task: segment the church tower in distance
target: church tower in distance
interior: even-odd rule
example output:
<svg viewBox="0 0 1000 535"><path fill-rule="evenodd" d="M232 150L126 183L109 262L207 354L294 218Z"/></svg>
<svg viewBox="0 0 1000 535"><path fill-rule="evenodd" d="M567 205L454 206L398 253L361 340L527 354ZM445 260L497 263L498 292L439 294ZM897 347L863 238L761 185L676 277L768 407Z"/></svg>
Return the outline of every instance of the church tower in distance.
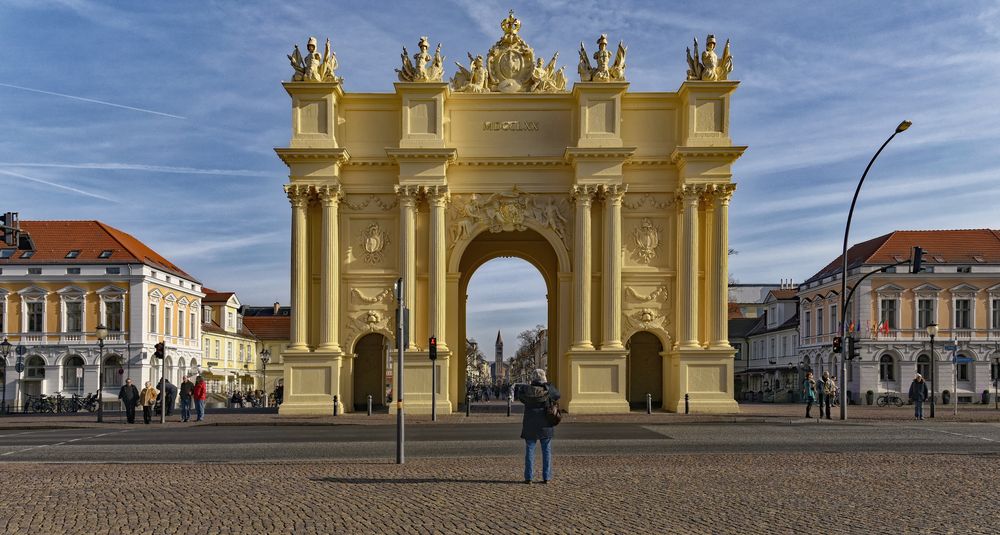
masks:
<svg viewBox="0 0 1000 535"><path fill-rule="evenodd" d="M503 349L503 341L499 329L495 345L495 372L494 376L496 384L501 384L505 376L504 370Z"/></svg>

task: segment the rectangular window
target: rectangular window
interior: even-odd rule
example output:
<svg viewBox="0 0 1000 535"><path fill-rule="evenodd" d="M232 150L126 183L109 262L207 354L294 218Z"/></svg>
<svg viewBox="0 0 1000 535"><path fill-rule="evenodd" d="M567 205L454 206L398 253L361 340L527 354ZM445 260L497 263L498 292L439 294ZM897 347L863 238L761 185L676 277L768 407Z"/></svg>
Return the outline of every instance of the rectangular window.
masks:
<svg viewBox="0 0 1000 535"><path fill-rule="evenodd" d="M919 299L917 305L918 329L925 329L929 324L934 323L934 309L935 299Z"/></svg>
<svg viewBox="0 0 1000 535"><path fill-rule="evenodd" d="M66 254L65 258L70 259L74 259L78 257L80 253L80 250L71 250Z"/></svg>
<svg viewBox="0 0 1000 535"><path fill-rule="evenodd" d="M244 346L240 343L239 350L239 361L242 362L244 361Z"/></svg>
<svg viewBox="0 0 1000 535"><path fill-rule="evenodd" d="M819 336L823 334L824 324L823 308L818 308L816 311L816 331L817 329L816 335Z"/></svg>
<svg viewBox="0 0 1000 535"><path fill-rule="evenodd" d="M210 357L210 343L208 339L204 337L203 342L203 354L205 359L211 358Z"/></svg>
<svg viewBox="0 0 1000 535"><path fill-rule="evenodd" d="M5 327L5 322L6 318L5 314L6 310L6 301L0 299L0 333L6 333L7 331Z"/></svg>
<svg viewBox="0 0 1000 535"><path fill-rule="evenodd" d="M79 275L81 272L81 268L76 267L74 268L67 268L65 272L69 275Z"/></svg>
<svg viewBox="0 0 1000 535"><path fill-rule="evenodd" d="M156 333L158 325L157 324L157 304L149 304L149 333Z"/></svg>
<svg viewBox="0 0 1000 535"><path fill-rule="evenodd" d="M226 325L226 329L231 329L235 328L234 316L232 312L228 312L227 314Z"/></svg>
<svg viewBox="0 0 1000 535"><path fill-rule="evenodd" d="M119 301L110 301L105 303L105 325L110 332L119 332L123 331L122 315L123 302Z"/></svg>
<svg viewBox="0 0 1000 535"><path fill-rule="evenodd" d="M183 312L178 312L178 321L177 323L178 331L177 337L184 338L185 333L184 332L184 327L185 325Z"/></svg>
<svg viewBox="0 0 1000 535"><path fill-rule="evenodd" d="M803 317L804 319L803 324L804 326L803 335L806 339L812 335L811 330L811 315L809 311L805 311Z"/></svg>
<svg viewBox="0 0 1000 535"><path fill-rule="evenodd" d="M782 340L782 356L787 356L789 355L788 348L788 337L783 335Z"/></svg>
<svg viewBox="0 0 1000 535"><path fill-rule="evenodd" d="M65 332L82 332L83 328L82 323L83 315L82 311L83 307L83 302L68 302L65 304L66 310L66 319Z"/></svg>
<svg viewBox="0 0 1000 535"><path fill-rule="evenodd" d="M29 259L34 256L35 251L33 250L26 250L28 251L24 251L21 255L20 258L25 259Z"/></svg>
<svg viewBox="0 0 1000 535"><path fill-rule="evenodd" d="M0 259L5 259L12 258L16 251L16 249L0 249Z"/></svg>
<svg viewBox="0 0 1000 535"><path fill-rule="evenodd" d="M879 318L880 322L886 322L890 329L898 329L897 324L896 315L898 301L894 299L885 299L880 301L880 314Z"/></svg>
<svg viewBox="0 0 1000 535"><path fill-rule="evenodd" d="M233 359L233 346L232 342L227 342L226 349L226 358L227 362L231 362Z"/></svg>
<svg viewBox="0 0 1000 535"><path fill-rule="evenodd" d="M961 363L957 365L957 375L958 381L969 381L969 364L965 363Z"/></svg>
<svg viewBox="0 0 1000 535"><path fill-rule="evenodd" d="M107 267L106 270L106 274L111 275L116 275L120 274L120 270L121 271L119 267Z"/></svg>
<svg viewBox="0 0 1000 535"><path fill-rule="evenodd" d="M991 329L1000 329L1000 299L992 299L992 316Z"/></svg>
<svg viewBox="0 0 1000 535"><path fill-rule="evenodd" d="M100 254L99 253L99 258L104 259L110 258L112 256L113 252L112 250L102 250Z"/></svg>
<svg viewBox="0 0 1000 535"><path fill-rule="evenodd" d="M959 299L955 301L955 320L954 327L957 329L971 329L971 299Z"/></svg>
<svg viewBox="0 0 1000 535"><path fill-rule="evenodd" d="M44 326L43 320L44 304L40 302L27 303L27 332L38 333L43 332Z"/></svg>
<svg viewBox="0 0 1000 535"><path fill-rule="evenodd" d="M971 273L971 266L958 266L956 270L957 273Z"/></svg>
<svg viewBox="0 0 1000 535"><path fill-rule="evenodd" d="M838 326L838 309L837 305L833 305L830 309L830 331L828 332L835 334L839 333Z"/></svg>
<svg viewBox="0 0 1000 535"><path fill-rule="evenodd" d="M190 317L190 336L193 340L196 336L197 330L197 325L196 314L193 312L191 312Z"/></svg>
<svg viewBox="0 0 1000 535"><path fill-rule="evenodd" d="M173 309L170 307L165 307L164 320L164 332L168 337L173 335L172 325L173 313Z"/></svg>
<svg viewBox="0 0 1000 535"><path fill-rule="evenodd" d="M42 269L40 268L28 268L28 274L31 275L41 275L42 273Z"/></svg>
<svg viewBox="0 0 1000 535"><path fill-rule="evenodd" d="M219 359L221 354L220 349L220 341L216 339L215 344L215 359Z"/></svg>

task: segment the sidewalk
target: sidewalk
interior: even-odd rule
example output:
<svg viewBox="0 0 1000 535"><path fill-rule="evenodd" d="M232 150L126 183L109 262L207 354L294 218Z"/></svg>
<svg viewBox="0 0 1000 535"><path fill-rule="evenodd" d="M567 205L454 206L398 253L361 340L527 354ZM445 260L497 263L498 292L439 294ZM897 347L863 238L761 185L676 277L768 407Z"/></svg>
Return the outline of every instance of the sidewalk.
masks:
<svg viewBox="0 0 1000 535"><path fill-rule="evenodd" d="M738 414L686 414L655 411L647 415L644 411L610 415L580 415L566 414L564 423L580 422L650 424L725 423L775 423L822 424L839 422L839 406L831 409L832 420L804 419L805 405L799 404L742 403ZM379 412L368 417L365 412L344 414L337 416L281 416L265 409L231 409L214 413L209 411L204 422L180 423L178 411L168 418L168 424L178 426L329 425L393 425L397 416ZM56 414L16 414L0 416L0 430L27 429L94 428L125 428L123 413L105 412L103 424L96 423L96 413ZM937 406L935 421L1000 423L1000 412L991 405L960 405L956 417L953 406ZM896 421L908 422L913 420L913 406L879 408L881 407L850 405L847 412L848 422ZM474 413L468 418L462 412L438 415L438 421L455 424L520 423L521 414ZM406 415L406 423L412 425L431 425L430 415ZM924 412L929 422L930 407L925 404ZM159 418L154 416L153 425L159 425ZM140 415L135 426L143 426ZM818 408L814 407L813 416L820 414Z"/></svg>

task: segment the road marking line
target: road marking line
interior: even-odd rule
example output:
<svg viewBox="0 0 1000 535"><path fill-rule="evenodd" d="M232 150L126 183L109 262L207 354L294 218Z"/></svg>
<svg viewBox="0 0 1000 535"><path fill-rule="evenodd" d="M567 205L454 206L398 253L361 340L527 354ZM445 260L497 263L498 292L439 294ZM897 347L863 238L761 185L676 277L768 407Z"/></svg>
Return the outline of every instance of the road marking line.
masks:
<svg viewBox="0 0 1000 535"><path fill-rule="evenodd" d="M941 430L928 428L914 427L910 427L914 429L919 429L927 431L936 432L961 437L982 440L992 442L1000 442L1000 440L993 439L979 436L971 435L964 434Z"/></svg>
<svg viewBox="0 0 1000 535"><path fill-rule="evenodd" d="M81 437L52 444L42 444L19 450L12 451L0 454L0 456L8 456L17 453L21 453L45 447L53 447L63 445L67 443L85 439L91 439L109 435L128 431L128 429L124 430L102 433L97 435Z"/></svg>

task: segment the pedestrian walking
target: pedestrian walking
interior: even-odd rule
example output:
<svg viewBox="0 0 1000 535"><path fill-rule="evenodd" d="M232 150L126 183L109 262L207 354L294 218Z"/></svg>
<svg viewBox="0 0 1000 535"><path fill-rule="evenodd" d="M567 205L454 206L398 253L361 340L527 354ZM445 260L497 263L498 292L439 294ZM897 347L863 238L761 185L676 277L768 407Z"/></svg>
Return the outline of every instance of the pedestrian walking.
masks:
<svg viewBox="0 0 1000 535"><path fill-rule="evenodd" d="M199 375L197 378L192 391L192 398L193 398L196 411L196 421L201 421L204 419L205 411L205 405L207 397L207 387L203 378Z"/></svg>
<svg viewBox="0 0 1000 535"><path fill-rule="evenodd" d="M157 386L166 397L166 406L167 416L171 416L173 408L176 402L177 393L178 391L176 386L163 378L162 377ZM159 402L156 406L159 407Z"/></svg>
<svg viewBox="0 0 1000 535"><path fill-rule="evenodd" d="M921 374L917 373L915 376L909 388L909 399L914 403L915 419L920 420L924 420L923 411L923 403L928 397L928 388Z"/></svg>
<svg viewBox="0 0 1000 535"><path fill-rule="evenodd" d="M542 483L547 484L552 478L552 457L551 442L554 435L554 429L547 417L547 408L560 398L560 393L554 386L547 382L545 369L535 369L532 375L532 382L528 385L520 385L517 389L517 400L524 404L524 412L522 422L521 438L525 440L525 456L524 479L525 484L531 484L533 478L534 464L534 455L536 443L541 442L542 452Z"/></svg>
<svg viewBox="0 0 1000 535"><path fill-rule="evenodd" d="M152 411L153 407L156 402L159 391L153 387L151 382L147 381L144 388L140 394L140 401L142 405L144 422L146 424L150 424L152 417Z"/></svg>
<svg viewBox="0 0 1000 535"><path fill-rule="evenodd" d="M813 377L813 372L808 372L803 383L803 393L804 397L807 401L806 414L806 418L811 418L811 409L816 400L816 383Z"/></svg>
<svg viewBox="0 0 1000 535"><path fill-rule="evenodd" d="M125 407L127 424L135 424L135 410L140 400L140 394L137 388L133 383L132 378L126 379L126 384L121 387L118 397Z"/></svg>
<svg viewBox="0 0 1000 535"><path fill-rule="evenodd" d="M191 414L192 397L194 386L189 377L185 376L180 387L180 405L182 422L188 422Z"/></svg>
<svg viewBox="0 0 1000 535"><path fill-rule="evenodd" d="M825 408L825 419L831 419L831 406L836 390L835 384L828 371L824 371L822 375L822 399L820 407L820 417L823 418Z"/></svg>

